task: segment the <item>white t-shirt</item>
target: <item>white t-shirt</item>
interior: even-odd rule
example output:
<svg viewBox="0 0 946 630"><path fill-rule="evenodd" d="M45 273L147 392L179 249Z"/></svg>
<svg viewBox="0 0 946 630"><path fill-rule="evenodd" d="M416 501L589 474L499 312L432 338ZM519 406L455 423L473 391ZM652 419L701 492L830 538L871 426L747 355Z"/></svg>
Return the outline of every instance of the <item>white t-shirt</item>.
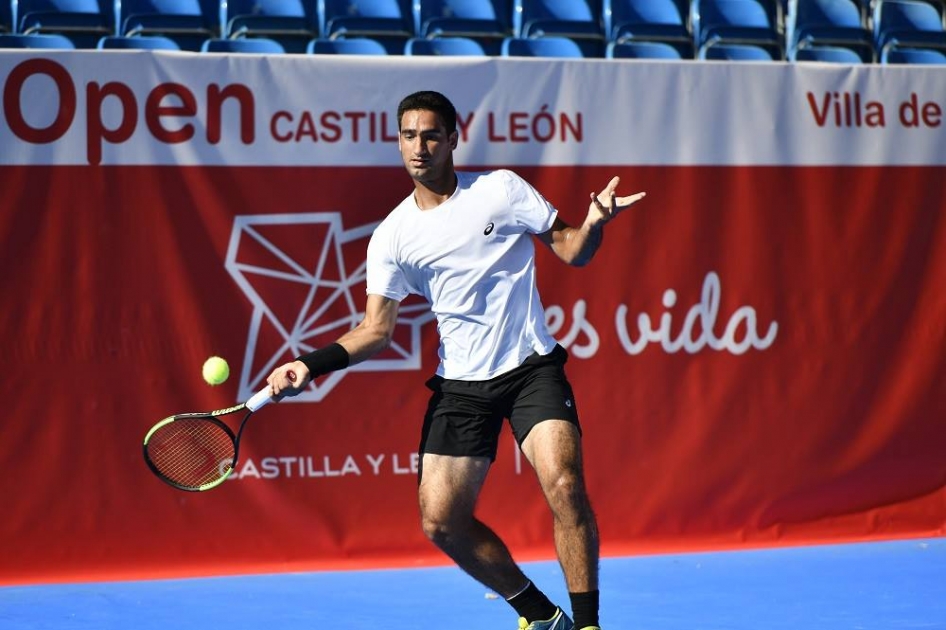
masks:
<svg viewBox="0 0 946 630"><path fill-rule="evenodd" d="M440 340L438 376L458 380L486 380L519 366L531 353L548 354L557 343L547 330L544 311L536 288L533 236L551 229L558 211L524 180L511 171L499 170L480 173L457 172L458 186L452 197L434 209L420 211L411 194L378 225L370 240L367 255L367 292L400 301L411 292L427 298L437 319Z"/></svg>

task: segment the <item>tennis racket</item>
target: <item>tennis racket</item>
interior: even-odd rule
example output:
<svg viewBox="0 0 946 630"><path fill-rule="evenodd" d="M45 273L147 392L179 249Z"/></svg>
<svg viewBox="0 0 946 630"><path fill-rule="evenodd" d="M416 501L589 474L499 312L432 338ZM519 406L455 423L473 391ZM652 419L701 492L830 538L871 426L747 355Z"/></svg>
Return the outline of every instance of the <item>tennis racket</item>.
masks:
<svg viewBox="0 0 946 630"><path fill-rule="evenodd" d="M207 412L177 414L163 419L154 425L145 436L143 444L144 459L151 470L157 477L172 486L181 490L197 492L213 489L223 483L235 469L238 457L240 440L247 422L253 413L274 400L269 385L245 402L235 406ZM219 418L237 414L244 413L236 433ZM289 372L290 381L295 381L295 373Z"/></svg>

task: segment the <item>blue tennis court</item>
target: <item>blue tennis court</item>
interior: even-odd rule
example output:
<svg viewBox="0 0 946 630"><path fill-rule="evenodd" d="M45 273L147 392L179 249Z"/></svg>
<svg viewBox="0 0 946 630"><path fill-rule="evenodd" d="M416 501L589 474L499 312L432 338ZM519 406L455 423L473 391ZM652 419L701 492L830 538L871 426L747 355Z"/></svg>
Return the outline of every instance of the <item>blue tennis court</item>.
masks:
<svg viewBox="0 0 946 630"><path fill-rule="evenodd" d="M714 630L844 630L946 629L946 538L755 550L610 558L602 560L602 625L605 630ZM56 630L152 629L225 627L230 629L305 630L327 627L349 630L384 628L514 629L517 621L511 609L456 568L436 568L279 574L175 580L44 585L0 588L0 627L5 629ZM527 573L558 602L567 602L558 567L554 562L526 563Z"/></svg>

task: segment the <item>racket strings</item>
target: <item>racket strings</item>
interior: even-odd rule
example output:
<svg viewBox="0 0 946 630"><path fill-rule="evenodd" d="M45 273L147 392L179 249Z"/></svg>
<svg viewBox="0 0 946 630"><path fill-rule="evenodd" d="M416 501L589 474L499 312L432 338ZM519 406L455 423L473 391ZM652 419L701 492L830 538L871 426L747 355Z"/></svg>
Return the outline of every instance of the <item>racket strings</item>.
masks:
<svg viewBox="0 0 946 630"><path fill-rule="evenodd" d="M180 419L157 430L147 443L147 454L149 459L160 474L175 484L196 489L219 480L229 474L235 455L235 449L232 437L223 427L206 419Z"/></svg>

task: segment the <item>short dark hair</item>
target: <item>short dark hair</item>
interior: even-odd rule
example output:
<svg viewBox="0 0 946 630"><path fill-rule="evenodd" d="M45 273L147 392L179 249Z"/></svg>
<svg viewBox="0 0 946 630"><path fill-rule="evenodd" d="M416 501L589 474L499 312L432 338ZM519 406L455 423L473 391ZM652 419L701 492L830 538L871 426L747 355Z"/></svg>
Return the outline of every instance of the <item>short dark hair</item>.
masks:
<svg viewBox="0 0 946 630"><path fill-rule="evenodd" d="M439 115L448 133L451 134L456 131L456 124L457 116L455 107L447 97L437 91L418 91L407 96L398 104L397 115L398 127L400 131L402 117L405 111L420 110L431 111Z"/></svg>

